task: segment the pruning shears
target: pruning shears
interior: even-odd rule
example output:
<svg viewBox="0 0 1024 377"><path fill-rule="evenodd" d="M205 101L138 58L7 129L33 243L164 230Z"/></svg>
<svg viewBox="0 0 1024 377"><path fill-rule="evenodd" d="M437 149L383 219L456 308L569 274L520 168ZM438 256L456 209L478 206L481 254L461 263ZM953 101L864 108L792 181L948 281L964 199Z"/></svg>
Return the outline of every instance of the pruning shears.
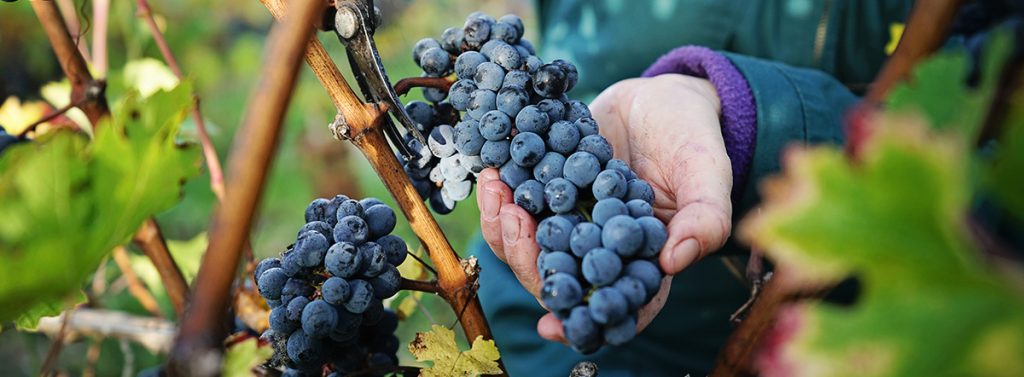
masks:
<svg viewBox="0 0 1024 377"><path fill-rule="evenodd" d="M362 93L367 100L387 105L390 113L399 122L406 132L420 142L424 148L428 145L425 137L420 133L400 102L384 68L373 38L376 27L381 23L380 9L373 5L373 0L335 0L337 10L334 20L334 32L344 45L351 68ZM399 132L392 119L385 117L383 126L386 137L395 145L406 159L418 159L421 152L410 149Z"/></svg>

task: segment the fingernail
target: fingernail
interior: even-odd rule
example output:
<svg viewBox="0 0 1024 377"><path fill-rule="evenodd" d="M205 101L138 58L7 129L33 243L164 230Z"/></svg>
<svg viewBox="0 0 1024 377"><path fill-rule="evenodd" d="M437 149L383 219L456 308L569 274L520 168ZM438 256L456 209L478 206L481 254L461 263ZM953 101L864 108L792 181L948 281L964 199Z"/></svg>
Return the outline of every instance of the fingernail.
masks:
<svg viewBox="0 0 1024 377"><path fill-rule="evenodd" d="M520 226L520 220L517 216L509 214L502 214L501 218L502 228L502 235L504 243L508 246L514 245L519 240Z"/></svg>
<svg viewBox="0 0 1024 377"><path fill-rule="evenodd" d="M680 271L691 263L696 260L699 255L699 243L693 238L689 238L684 240L674 247L671 252L671 264L673 268L672 274Z"/></svg>
<svg viewBox="0 0 1024 377"><path fill-rule="evenodd" d="M486 219L492 220L498 216L501 206L501 196L500 191L487 188L484 189L485 193L483 196L481 212Z"/></svg>

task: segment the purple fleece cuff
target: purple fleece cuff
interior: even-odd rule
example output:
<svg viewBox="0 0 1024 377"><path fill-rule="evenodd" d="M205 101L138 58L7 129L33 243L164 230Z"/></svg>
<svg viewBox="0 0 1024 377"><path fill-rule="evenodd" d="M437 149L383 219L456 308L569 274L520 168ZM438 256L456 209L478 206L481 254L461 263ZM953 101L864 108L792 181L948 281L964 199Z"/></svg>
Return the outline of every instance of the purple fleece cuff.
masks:
<svg viewBox="0 0 1024 377"><path fill-rule="evenodd" d="M708 79L715 88L720 99L722 110L722 131L727 153L730 158L733 172L733 198L737 199L742 194L754 153L757 126L756 107L752 92L745 78L731 62L728 58L705 47L693 46L686 46L677 48L662 56L642 74L645 78L667 73L676 73Z"/></svg>

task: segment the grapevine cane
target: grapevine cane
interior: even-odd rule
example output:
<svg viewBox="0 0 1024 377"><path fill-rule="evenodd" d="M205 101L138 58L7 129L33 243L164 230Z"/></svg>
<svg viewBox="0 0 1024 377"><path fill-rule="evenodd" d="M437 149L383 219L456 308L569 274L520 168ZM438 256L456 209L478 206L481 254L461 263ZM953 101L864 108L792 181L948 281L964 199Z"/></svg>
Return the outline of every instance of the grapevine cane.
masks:
<svg viewBox="0 0 1024 377"><path fill-rule="evenodd" d="M426 248L438 271L438 292L452 307L457 313L462 312L459 320L470 342L480 336L486 339L493 339L479 303L471 287L476 276L469 276L462 267L458 257L445 237L439 226L422 201L385 140L382 128L387 109L375 104L363 104L356 96L318 40L309 40L309 47L306 53L306 60L338 108L340 115L335 131L339 137L350 139L360 150L371 164L401 208L411 227ZM261 0L275 18L282 19L286 10L282 0Z"/></svg>
<svg viewBox="0 0 1024 377"><path fill-rule="evenodd" d="M242 248L252 224L252 218L264 187L267 173L278 143L282 121L293 92L301 57L312 34L312 21L323 14L324 3L316 1L297 2L293 14L274 27L270 35L261 81L256 87L236 137L229 161L225 199L212 218L209 246L197 277L190 307L182 321L175 345L168 362L169 375L194 376L210 376L219 374L221 366L221 347L227 331L224 325L226 310L231 301L231 285L235 278Z"/></svg>

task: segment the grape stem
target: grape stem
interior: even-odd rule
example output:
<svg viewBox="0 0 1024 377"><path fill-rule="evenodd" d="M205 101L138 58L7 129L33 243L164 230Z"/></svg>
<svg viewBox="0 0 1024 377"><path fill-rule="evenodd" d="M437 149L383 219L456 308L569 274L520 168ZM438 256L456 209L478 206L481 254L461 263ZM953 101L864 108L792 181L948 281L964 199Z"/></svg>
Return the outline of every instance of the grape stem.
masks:
<svg viewBox="0 0 1024 377"><path fill-rule="evenodd" d="M430 293L437 294L439 290L438 285L436 280L426 281L403 278L401 279L400 290L410 290Z"/></svg>
<svg viewBox="0 0 1024 377"><path fill-rule="evenodd" d="M447 92L453 84L453 80L447 77L408 77L402 79L395 83L394 88L397 94L401 96L407 94L412 88L421 87L434 88Z"/></svg>

